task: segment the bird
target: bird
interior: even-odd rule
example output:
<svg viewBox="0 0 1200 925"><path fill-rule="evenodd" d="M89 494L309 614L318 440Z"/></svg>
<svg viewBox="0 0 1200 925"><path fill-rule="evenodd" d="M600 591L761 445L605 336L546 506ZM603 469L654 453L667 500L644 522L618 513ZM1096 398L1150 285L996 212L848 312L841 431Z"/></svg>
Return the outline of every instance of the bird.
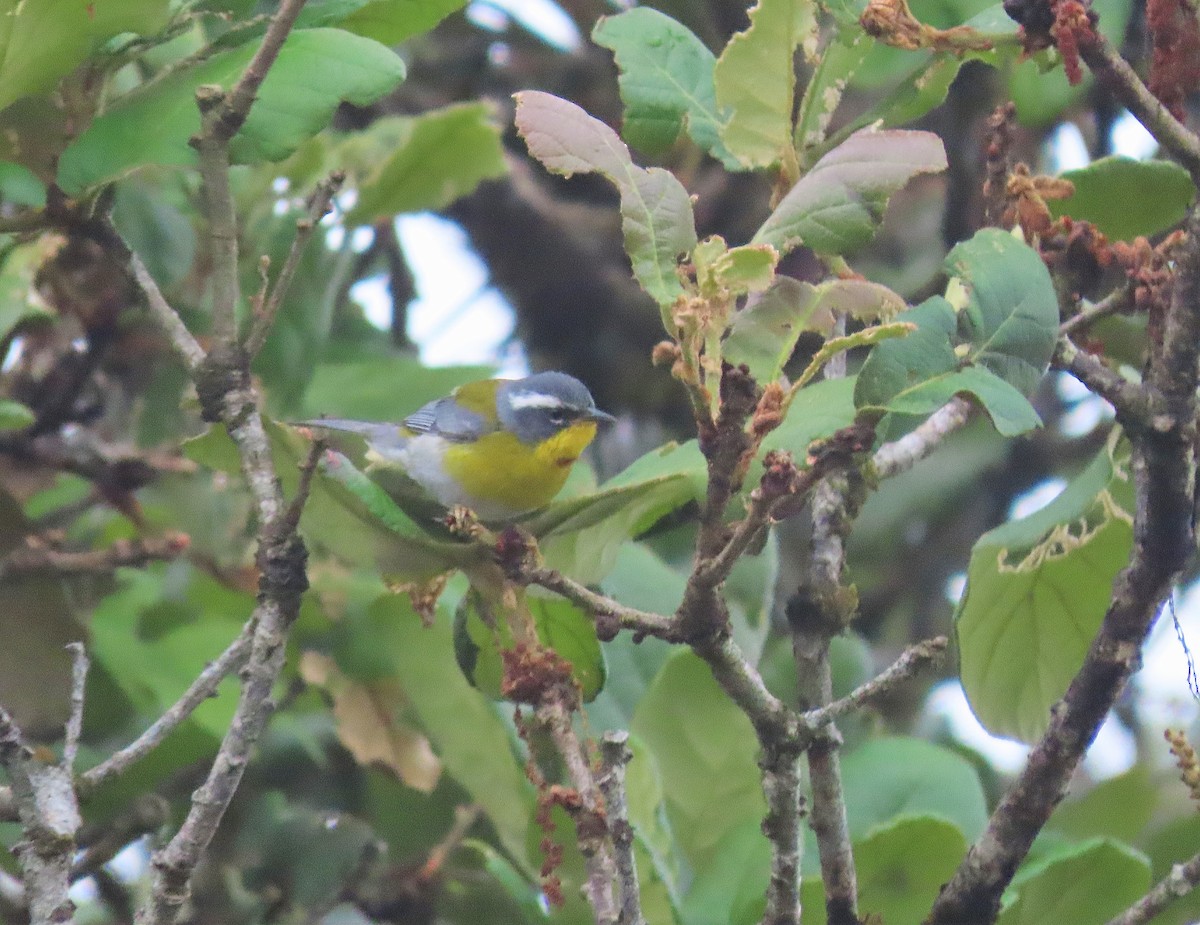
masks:
<svg viewBox="0 0 1200 925"><path fill-rule="evenodd" d="M443 508L466 507L484 522L508 522L548 504L561 490L574 464L596 435L598 426L616 419L598 408L586 385L564 372L544 371L519 379L488 379L467 383L409 415L399 424L328 418L302 422L306 427L356 434L366 440L368 468L399 469Z"/></svg>

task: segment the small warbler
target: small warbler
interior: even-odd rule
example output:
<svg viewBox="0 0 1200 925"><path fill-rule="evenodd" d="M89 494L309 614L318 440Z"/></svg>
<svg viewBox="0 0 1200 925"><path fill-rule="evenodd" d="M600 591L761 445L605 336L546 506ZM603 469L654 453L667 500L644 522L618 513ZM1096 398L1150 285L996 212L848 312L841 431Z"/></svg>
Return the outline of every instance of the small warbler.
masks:
<svg viewBox="0 0 1200 925"><path fill-rule="evenodd" d="M461 504L486 521L508 520L546 504L561 490L574 463L595 437L598 423L614 421L612 416L597 409L589 391L579 380L560 372L543 372L518 380L489 379L461 385L448 396L430 402L398 424L326 419L304 422L307 426L362 435L367 445L367 459L372 467L397 467L445 508Z"/></svg>

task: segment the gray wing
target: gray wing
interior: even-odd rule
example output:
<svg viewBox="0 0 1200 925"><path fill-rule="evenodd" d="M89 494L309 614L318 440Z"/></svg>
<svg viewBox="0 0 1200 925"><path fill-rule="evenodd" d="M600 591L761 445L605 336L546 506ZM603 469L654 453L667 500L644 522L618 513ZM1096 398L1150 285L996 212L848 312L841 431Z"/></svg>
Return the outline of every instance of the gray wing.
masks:
<svg viewBox="0 0 1200 925"><path fill-rule="evenodd" d="M417 434L433 434L455 442L468 442L479 438L491 429L482 415L461 407L450 397L443 397L427 404L406 418L403 423L404 427Z"/></svg>

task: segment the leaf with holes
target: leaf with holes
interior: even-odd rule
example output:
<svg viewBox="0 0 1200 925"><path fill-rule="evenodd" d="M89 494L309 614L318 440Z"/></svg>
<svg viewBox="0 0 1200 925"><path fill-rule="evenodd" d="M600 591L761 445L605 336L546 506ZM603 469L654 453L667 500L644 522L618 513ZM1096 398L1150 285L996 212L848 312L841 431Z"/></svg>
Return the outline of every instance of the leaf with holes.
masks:
<svg viewBox="0 0 1200 925"><path fill-rule="evenodd" d="M649 154L661 154L672 146L684 130L699 146L720 160L728 169L740 169L740 164L719 140L723 119L717 108L713 77L715 56L690 30L663 13L649 7L636 7L622 13L601 18L592 32L593 42L612 51L619 69L618 85L625 110L622 135L631 146Z"/></svg>
<svg viewBox="0 0 1200 925"><path fill-rule="evenodd" d="M804 44L807 57L814 53L817 34L816 4L811 0L759 0L749 12L750 27L732 37L717 61L714 72L717 105L728 114L721 130L722 140L746 167L767 167L791 156L796 50Z"/></svg>
<svg viewBox="0 0 1200 925"><path fill-rule="evenodd" d="M967 585L955 616L962 682L975 715L990 732L1030 742L1037 741L1049 723L1051 706L1062 696L1080 667L1110 602L1114 577L1126 562L1132 542L1133 490L1129 469L1129 449L1113 435L1105 449L1052 503L1028 517L1006 523L981 536L973 548L967 574Z"/></svg>

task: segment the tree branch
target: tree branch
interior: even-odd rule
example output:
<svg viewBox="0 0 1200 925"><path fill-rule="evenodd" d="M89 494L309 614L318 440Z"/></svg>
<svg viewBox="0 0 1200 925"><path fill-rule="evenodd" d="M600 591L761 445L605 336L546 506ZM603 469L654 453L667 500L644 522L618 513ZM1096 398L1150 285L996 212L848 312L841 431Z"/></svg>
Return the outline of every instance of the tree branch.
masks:
<svg viewBox="0 0 1200 925"><path fill-rule="evenodd" d="M939 636L909 646L893 664L876 676L858 687L848 695L825 706L802 713L802 719L811 728L816 729L856 710L889 691L899 684L910 679L927 666L938 661L944 656L948 643L947 637Z"/></svg>
<svg viewBox="0 0 1200 925"><path fill-rule="evenodd" d="M625 792L625 768L634 755L628 745L628 733L623 731L605 733L600 743L601 771L598 782L605 799L608 826L613 846L618 879L620 912L618 921L623 925L645 925L645 918L641 908L635 856L633 851L634 833L628 818L628 809Z"/></svg>
<svg viewBox="0 0 1200 925"><path fill-rule="evenodd" d="M252 359L260 352L272 328L280 307L288 291L306 245L321 221L330 210L333 198L345 180L345 172L335 171L319 183L307 200L307 215L296 222L296 233L283 267L268 297L260 309L252 315L250 328L245 339L245 351Z"/></svg>
<svg viewBox="0 0 1200 925"><path fill-rule="evenodd" d="M21 868L23 885L32 923L70 922L75 908L68 894L75 840L81 821L70 772L60 764L44 764L37 758L9 713L0 707L0 763L5 769L11 782L11 790L23 836L15 849Z"/></svg>
<svg viewBox="0 0 1200 925"><path fill-rule="evenodd" d="M1132 470L1135 490L1134 543L1128 566L1115 579L1111 601L1101 626L1065 695L1052 709L1048 729L1033 750L1022 773L992 815L987 828L938 897L927 921L932 925L954 925L966 921L991 922L998 912L1001 894L1060 799L1073 772L1140 659L1142 645L1179 572L1196 548L1192 522L1195 476L1196 394L1200 345L1200 214L1194 208L1188 220L1188 241L1180 257L1163 328L1161 346L1152 351L1144 385L1151 414L1147 422L1126 430L1132 445ZM1137 423L1137 414L1119 405L1116 412Z"/></svg>
<svg viewBox="0 0 1200 925"><path fill-rule="evenodd" d="M195 346L175 314L144 274L137 276L156 312L191 371L205 419L223 424L237 448L244 476L253 498L259 522L257 562L260 576L258 601L248 627L252 629L238 706L205 782L194 792L191 807L179 831L152 859L153 876L150 894L136 916L139 925L172 925L189 893L191 875L211 840L239 784L252 751L273 712L272 690L284 663L286 638L307 585L305 570L306 549L296 533L294 518L282 495L261 413L261 400L249 372L250 357L237 341L236 310L239 299L237 223L229 180L228 143L242 123L258 89L303 4L303 0L283 0L249 66L228 96L217 88L203 87L197 93L202 129L191 141L198 152L212 247L214 289L213 348L206 355ZM209 668L188 693L219 681L226 665L240 659L240 640L226 652L219 669Z"/></svg>
<svg viewBox="0 0 1200 925"><path fill-rule="evenodd" d="M1185 896L1200 885L1200 852L1184 863L1173 865L1170 872L1161 880L1142 898L1124 912L1110 920L1106 925L1146 925L1178 898Z"/></svg>
<svg viewBox="0 0 1200 925"><path fill-rule="evenodd" d="M1105 86L1191 175L1194 184L1200 187L1200 139L1175 118L1170 112L1150 91L1132 68L1101 33L1093 31L1091 40L1079 42L1080 55Z"/></svg>
<svg viewBox="0 0 1200 925"><path fill-rule="evenodd" d="M1134 287L1130 281L1126 281L1101 300L1082 309L1064 321L1060 326L1060 334L1068 337L1080 330L1088 327L1102 318L1119 313L1131 307L1133 303Z"/></svg>
<svg viewBox="0 0 1200 925"><path fill-rule="evenodd" d="M832 701L832 674L829 656L830 640L845 629L855 605L841 584L845 557L844 538L849 522L846 476L823 480L814 495L812 553L807 587L799 590L787 608L797 674L800 710L808 712L826 707ZM840 774L840 734L831 720L820 728L806 751L812 787L811 824L817 840L829 925L857 925L857 881Z"/></svg>
<svg viewBox="0 0 1200 925"><path fill-rule="evenodd" d="M77 787L85 795L122 774L157 747L203 703L214 696L223 679L242 665L249 653L254 630L254 620L249 620L239 635L219 657L208 664L176 702L152 723L141 736L80 776Z"/></svg>
<svg viewBox="0 0 1200 925"><path fill-rule="evenodd" d="M1080 350L1064 335L1059 340L1052 363L1056 367L1072 374L1091 390L1109 402L1116 410L1121 421L1127 426L1147 426L1152 416L1149 394L1143 386L1130 381L1106 365L1098 358Z"/></svg>
<svg viewBox="0 0 1200 925"><path fill-rule="evenodd" d="M0 579L16 576L50 572L60 575L108 575L121 567L140 567L154 561L170 561L179 557L188 547L188 538L181 534L172 534L168 536L117 540L110 546L99 550L67 551L56 549L33 537L26 537L26 545L13 551L0 562Z"/></svg>
<svg viewBox="0 0 1200 925"><path fill-rule="evenodd" d="M72 682L70 700L70 711L65 730L61 767L68 776L72 776L82 732L86 685L87 676L90 663L83 642L71 642L65 647L70 651L72 658Z"/></svg>
<svg viewBox="0 0 1200 925"><path fill-rule="evenodd" d="M552 690L535 706L536 716L548 732L564 764L566 774L578 796L579 803L571 813L575 821L577 842L585 863L587 878L584 888L598 925L617 925L620 919L613 891L618 879L617 864L610 846L604 799L587 753L572 724L572 715L578 704L575 688L559 684L557 693Z"/></svg>
<svg viewBox="0 0 1200 925"><path fill-rule="evenodd" d="M876 476L881 479L892 477L910 469L918 462L932 453L948 435L962 427L969 420L971 409L970 402L961 398L954 398L932 414L923 422L906 435L896 440L882 445L873 456L872 465Z"/></svg>

